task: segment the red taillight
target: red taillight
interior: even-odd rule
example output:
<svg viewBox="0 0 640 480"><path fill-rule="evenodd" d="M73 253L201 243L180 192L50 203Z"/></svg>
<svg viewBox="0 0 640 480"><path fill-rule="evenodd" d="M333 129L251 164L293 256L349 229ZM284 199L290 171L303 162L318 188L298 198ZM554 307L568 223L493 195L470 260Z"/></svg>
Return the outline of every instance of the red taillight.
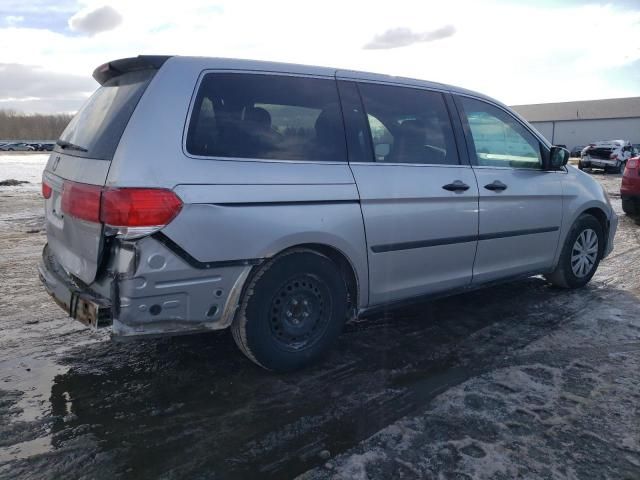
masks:
<svg viewBox="0 0 640 480"><path fill-rule="evenodd" d="M89 222L100 222L100 204L102 188L98 186L66 181L63 187L61 206L64 213Z"/></svg>
<svg viewBox="0 0 640 480"><path fill-rule="evenodd" d="M50 186L43 181L42 184L42 195L45 199L49 199L50 198L52 194L52 190L51 186Z"/></svg>
<svg viewBox="0 0 640 480"><path fill-rule="evenodd" d="M170 190L141 188L114 188L104 190L102 197L102 208L100 216L101 221L110 226L123 227L146 227L166 225L178 214L182 207L182 202L178 196Z"/></svg>
<svg viewBox="0 0 640 480"><path fill-rule="evenodd" d="M640 158L636 157L632 158L627 161L626 168L630 170L634 170L637 169L640 164Z"/></svg>
<svg viewBox="0 0 640 480"><path fill-rule="evenodd" d="M105 188L98 186L66 181L63 186L62 201L62 211L66 214L88 221L97 223L101 222L113 227L155 227L167 225L179 212L183 205L181 199L170 190L147 188Z"/></svg>

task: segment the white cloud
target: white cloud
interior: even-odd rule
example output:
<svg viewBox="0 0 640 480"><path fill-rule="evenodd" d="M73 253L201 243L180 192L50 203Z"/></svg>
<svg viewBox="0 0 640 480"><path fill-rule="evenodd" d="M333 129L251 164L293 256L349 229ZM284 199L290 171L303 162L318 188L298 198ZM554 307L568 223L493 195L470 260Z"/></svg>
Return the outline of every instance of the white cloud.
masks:
<svg viewBox="0 0 640 480"><path fill-rule="evenodd" d="M383 34L377 35L362 48L367 49L388 49L406 46L417 43L434 41L452 36L456 31L454 25L447 25L432 31L419 33L411 31L410 29L401 27L387 30Z"/></svg>
<svg viewBox="0 0 640 480"><path fill-rule="evenodd" d="M7 15L6 17L5 15L5 20L8 25L14 25L19 24L24 21L24 16L18 15Z"/></svg>
<svg viewBox="0 0 640 480"><path fill-rule="evenodd" d="M210 0L184 0L180 3L144 0L81 0L83 12L92 12L107 2L124 18L117 28L91 36L71 36L46 30L20 27L0 28L0 47L3 62L39 64L47 71L79 75L91 82L91 73L96 66L113 59L144 54L170 54L233 57L322 65L415 77L457 85L482 92L510 104L640 95L640 82L621 82L619 69L640 64L640 8L623 10L611 5L580 5L543 7L532 1L527 7L523 2L455 0L438 3L395 0L391 9L388 2L329 0L314 3L295 1L220 0L213 6ZM363 45L399 26L410 33L409 41L454 23L456 32L442 41L404 43L404 48L362 49Z"/></svg>
<svg viewBox="0 0 640 480"><path fill-rule="evenodd" d="M92 79L84 76L73 75L51 72L35 66L13 63L8 64L0 63L0 109L13 108L29 112L47 112L70 111L76 110L79 104L95 89L96 85Z"/></svg>
<svg viewBox="0 0 640 480"><path fill-rule="evenodd" d="M90 35L106 31L112 30L122 23L123 17L117 10L110 6L107 5L90 10L80 11L70 18L68 23L71 30Z"/></svg>

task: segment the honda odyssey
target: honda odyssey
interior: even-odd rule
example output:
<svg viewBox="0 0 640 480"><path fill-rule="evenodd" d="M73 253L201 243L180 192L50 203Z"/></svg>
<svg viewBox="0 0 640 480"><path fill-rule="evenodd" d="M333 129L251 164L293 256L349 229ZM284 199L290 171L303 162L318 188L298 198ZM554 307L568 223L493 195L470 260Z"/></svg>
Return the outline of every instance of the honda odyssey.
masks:
<svg viewBox="0 0 640 480"><path fill-rule="evenodd" d="M569 152L551 144L510 108L481 94L439 83L329 68L228 59L142 56L107 62L92 73L100 86L62 133L43 173L42 193L45 199L47 241L38 271L46 289L70 316L94 328L109 327L114 338L231 329L237 345L252 361L275 372L299 368L318 358L337 338L346 320L390 306L471 289L490 283L539 274L561 288L580 288L592 278L601 259L611 252L618 219L599 183L567 163Z"/></svg>

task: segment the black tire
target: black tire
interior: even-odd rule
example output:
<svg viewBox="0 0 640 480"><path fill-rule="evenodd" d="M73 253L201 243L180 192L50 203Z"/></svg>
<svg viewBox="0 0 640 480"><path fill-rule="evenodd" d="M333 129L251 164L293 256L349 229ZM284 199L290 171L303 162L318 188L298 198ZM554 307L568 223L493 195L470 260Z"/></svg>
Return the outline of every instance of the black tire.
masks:
<svg viewBox="0 0 640 480"><path fill-rule="evenodd" d="M615 167L605 168L605 172L608 173L618 174L622 172L623 167L623 163L619 161L618 160Z"/></svg>
<svg viewBox="0 0 640 480"><path fill-rule="evenodd" d="M290 371L304 367L316 360L332 346L340 334L347 318L348 294L346 283L337 266L331 259L315 251L306 249L294 249L276 257L260 267L250 280L246 289L237 315L231 327L234 340L242 352L252 361L266 369L279 372Z"/></svg>
<svg viewBox="0 0 640 480"><path fill-rule="evenodd" d="M626 215L635 216L640 214L640 210L638 207L638 201L632 198L622 198L622 208Z"/></svg>
<svg viewBox="0 0 640 480"><path fill-rule="evenodd" d="M582 214L578 218L567 235L560 256L558 264L553 272L544 276L548 281L557 287L573 289L582 287L590 281L597 269L603 253L604 243L604 234L603 229L599 221L593 216L589 214ZM572 267L572 257L575 245L580 235L588 230L592 230L597 235L597 249L594 262L589 271L585 274L581 276L577 275Z"/></svg>
<svg viewBox="0 0 640 480"><path fill-rule="evenodd" d="M583 165L581 161L578 161L578 169L580 170L584 170L584 169Z"/></svg>

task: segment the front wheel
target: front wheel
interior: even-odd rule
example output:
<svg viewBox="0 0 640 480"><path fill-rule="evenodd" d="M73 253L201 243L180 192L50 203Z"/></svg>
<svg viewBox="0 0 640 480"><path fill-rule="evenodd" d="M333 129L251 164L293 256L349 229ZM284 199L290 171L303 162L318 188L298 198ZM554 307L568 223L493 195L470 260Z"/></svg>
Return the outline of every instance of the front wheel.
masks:
<svg viewBox="0 0 640 480"><path fill-rule="evenodd" d="M545 275L546 279L554 285L563 288L578 288L587 284L595 274L604 250L604 235L602 226L596 218L589 214L583 214L578 217L567 236L556 268L551 274Z"/></svg>
<svg viewBox="0 0 640 480"><path fill-rule="evenodd" d="M248 284L237 317L231 327L234 340L243 353L255 363L269 370L281 372L299 369L311 363L325 353L338 337L346 320L348 305L348 293L345 281L335 263L326 256L309 249L294 249L271 260L259 268Z"/></svg>

